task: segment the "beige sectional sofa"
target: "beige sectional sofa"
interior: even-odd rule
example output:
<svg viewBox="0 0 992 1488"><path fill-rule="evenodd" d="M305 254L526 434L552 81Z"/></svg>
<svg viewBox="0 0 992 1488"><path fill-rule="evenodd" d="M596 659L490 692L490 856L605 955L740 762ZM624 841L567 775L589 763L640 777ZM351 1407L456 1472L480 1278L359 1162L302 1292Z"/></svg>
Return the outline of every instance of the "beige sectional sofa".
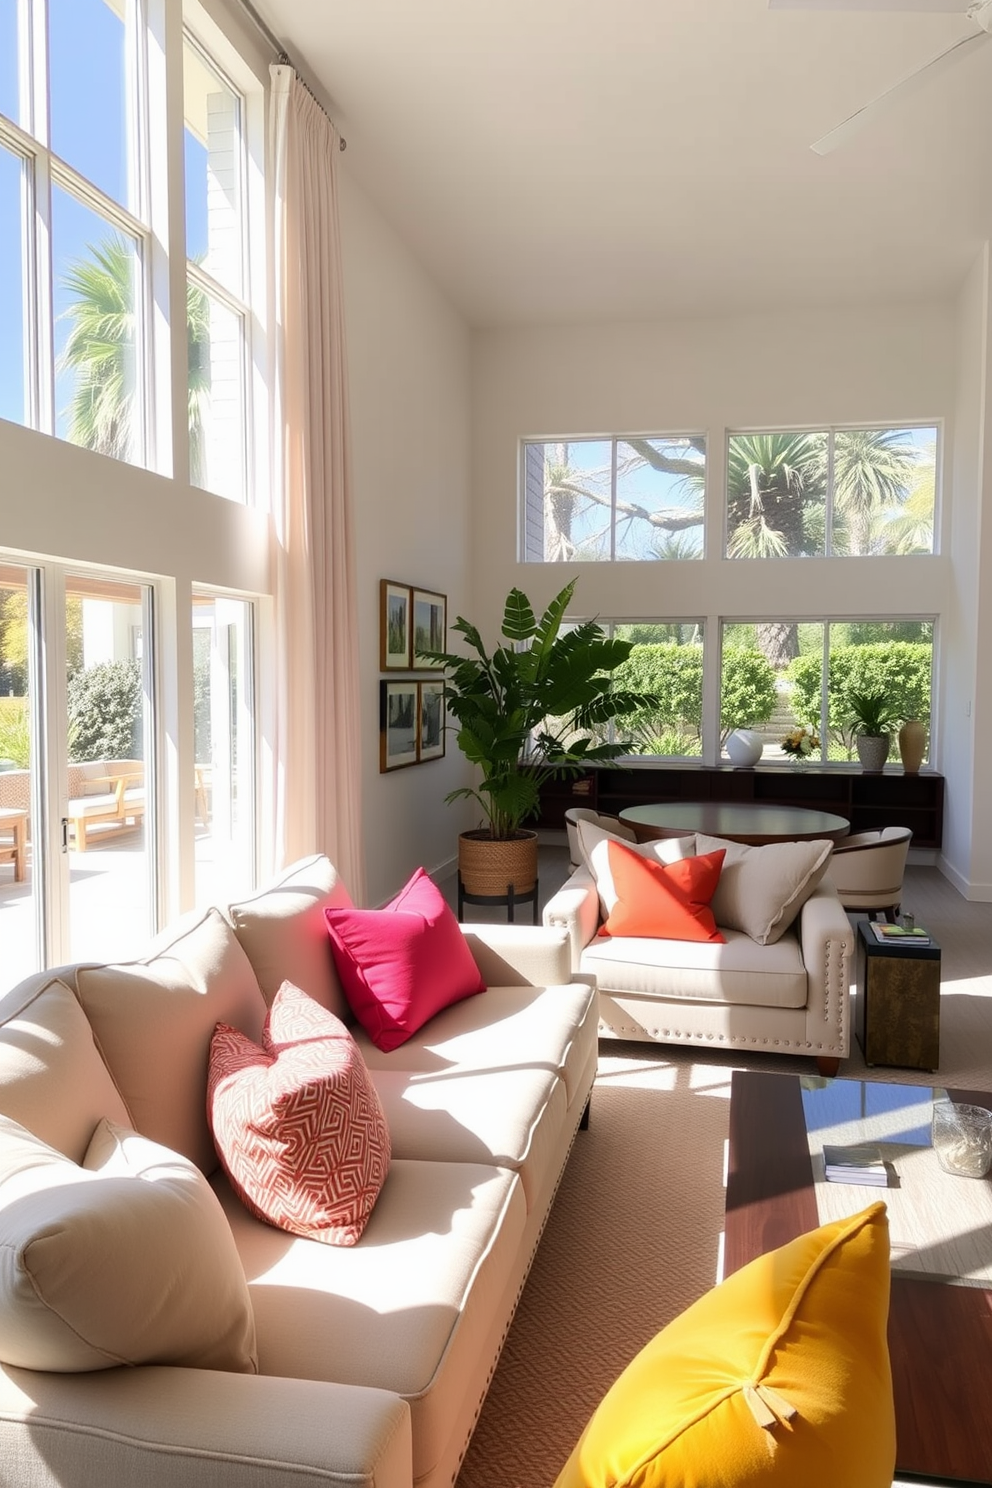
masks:
<svg viewBox="0 0 992 1488"><path fill-rule="evenodd" d="M365 1231L354 1247L338 1247L285 1233L253 1218L234 1195L213 1154L205 1113L208 1046L216 1021L231 1022L253 1037L284 977L346 1015L323 924L323 905L351 903L328 860L316 857L289 870L277 885L243 903L185 918L138 962L63 968L25 980L0 1002L0 1112L78 1165L97 1126L107 1118L188 1157L207 1176L230 1227L247 1283L256 1338L257 1373L155 1363L74 1372L0 1366L0 1484L5 1488L133 1488L133 1484L297 1488L338 1483L354 1488L447 1488L457 1474L593 1084L597 1058L596 993L571 977L565 932L527 927L466 927L465 934L489 990L447 1008L398 1049L384 1055L355 1029L388 1118L392 1147L391 1167Z"/></svg>
<svg viewBox="0 0 992 1488"><path fill-rule="evenodd" d="M589 856L545 906L544 925L568 933L573 974L594 978L598 986L600 1035L608 1037L720 1048L728 1051L789 1053L815 1057L823 1073L832 1074L850 1051L850 969L854 943L852 927L829 877L829 860L822 878L813 874L797 893L792 883L781 892L794 894L784 931L775 921L777 898L767 872L754 874L754 914L745 905L732 926L715 913L723 944L634 936L602 937L603 904ZM714 850L715 839L692 835L674 841L644 845L633 850L680 857ZM582 843L599 855L610 834L584 822L578 827ZM828 859L830 844L787 844L774 850L780 861L790 848L821 848ZM725 843L733 856L765 852ZM764 860L751 856L748 867L758 868ZM754 934L739 928L745 922Z"/></svg>

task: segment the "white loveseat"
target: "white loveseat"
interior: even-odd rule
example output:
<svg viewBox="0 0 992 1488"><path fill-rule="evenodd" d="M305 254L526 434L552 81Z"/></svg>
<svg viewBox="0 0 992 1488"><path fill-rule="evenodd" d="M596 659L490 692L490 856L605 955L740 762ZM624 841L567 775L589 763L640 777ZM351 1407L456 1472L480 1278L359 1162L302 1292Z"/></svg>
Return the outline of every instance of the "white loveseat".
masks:
<svg viewBox="0 0 992 1488"><path fill-rule="evenodd" d="M338 1483L353 1488L448 1488L457 1474L593 1084L597 1059L595 993L571 978L566 934L541 928L470 926L464 932L489 990L447 1008L399 1048L384 1055L355 1029L387 1116L393 1150L390 1169L365 1231L354 1247L342 1248L289 1234L254 1219L234 1195L213 1154L205 1113L209 1038L218 1019L254 1036L284 977L345 1014L324 927L323 905L351 903L326 858L295 865L277 885L243 903L186 918L139 962L62 968L23 981L0 1002L0 1112L79 1165L96 1128L107 1119L186 1155L206 1174L229 1223L247 1282L257 1342L257 1373L154 1363L73 1373L0 1366L0 1486L13 1488L299 1488Z"/></svg>
<svg viewBox="0 0 992 1488"><path fill-rule="evenodd" d="M727 867L712 905L724 943L697 942L640 936L600 936L605 910L596 882L594 857L600 858L611 835L584 821L577 827L586 860L544 907L544 925L568 933L573 974L593 978L598 986L600 1036L719 1048L729 1051L787 1053L814 1056L822 1073L833 1074L850 1049L850 962L854 947L853 930L827 872L804 883L784 917L796 912L783 931L775 922L777 897L769 875L752 874L756 900L771 897L754 907L757 933L767 932L767 944L736 926L752 918L738 904L733 928L718 913ZM632 849L668 862L723 846L736 859L763 851L693 835ZM785 845L822 849L826 858L830 843ZM770 860L752 856L748 860L751 871Z"/></svg>

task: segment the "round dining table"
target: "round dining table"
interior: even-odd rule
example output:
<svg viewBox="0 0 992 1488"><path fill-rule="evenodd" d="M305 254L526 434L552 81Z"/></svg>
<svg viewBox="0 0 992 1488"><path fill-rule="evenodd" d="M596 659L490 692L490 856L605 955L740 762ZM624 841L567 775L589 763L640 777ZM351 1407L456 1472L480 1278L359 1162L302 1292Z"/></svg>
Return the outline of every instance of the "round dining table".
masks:
<svg viewBox="0 0 992 1488"><path fill-rule="evenodd" d="M823 839L837 841L850 833L850 822L842 816L805 808L749 802L737 803L679 801L633 806L619 811L620 820L632 827L639 842L697 832L749 845L764 845L778 842Z"/></svg>

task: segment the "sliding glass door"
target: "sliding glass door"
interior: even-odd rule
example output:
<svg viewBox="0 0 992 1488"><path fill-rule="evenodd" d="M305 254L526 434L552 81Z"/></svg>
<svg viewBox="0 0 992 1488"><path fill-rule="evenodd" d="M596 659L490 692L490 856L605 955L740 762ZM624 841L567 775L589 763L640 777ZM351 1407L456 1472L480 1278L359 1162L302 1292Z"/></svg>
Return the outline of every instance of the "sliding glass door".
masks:
<svg viewBox="0 0 992 1488"><path fill-rule="evenodd" d="M69 954L72 960L139 955L153 931L153 860L150 851L154 775L151 765L152 688L145 636L150 635L151 591L147 585L70 572L65 579L65 678L67 755L63 839L68 865Z"/></svg>
<svg viewBox="0 0 992 1488"><path fill-rule="evenodd" d="M35 969L72 960L140 955L155 927L156 880L152 636L152 589L147 583L44 564L0 564L0 994Z"/></svg>

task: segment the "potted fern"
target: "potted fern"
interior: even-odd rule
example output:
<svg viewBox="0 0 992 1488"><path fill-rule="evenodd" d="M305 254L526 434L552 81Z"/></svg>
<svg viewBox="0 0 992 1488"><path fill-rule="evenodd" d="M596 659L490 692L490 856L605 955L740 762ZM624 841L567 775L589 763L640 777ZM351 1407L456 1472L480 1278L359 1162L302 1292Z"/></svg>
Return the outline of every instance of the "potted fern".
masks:
<svg viewBox="0 0 992 1488"><path fill-rule="evenodd" d="M850 689L846 695L846 727L853 735L860 762L865 773L880 773L885 765L891 745L892 732L901 720L898 711L881 690L856 691Z"/></svg>
<svg viewBox="0 0 992 1488"><path fill-rule="evenodd" d="M522 824L538 813L541 782L549 777L577 774L593 763L613 760L629 751L629 738L603 742L597 731L652 701L639 692L613 689L612 673L631 654L632 642L609 638L597 623L588 621L563 630L564 617L578 580L572 579L537 618L524 592L514 587L506 599L499 642L489 652L476 626L459 615L452 628L464 637L470 655L424 650L417 654L445 670L445 705L457 722L457 745L482 773L477 787L463 786L448 794L446 802L471 798L481 810L482 826L459 835L459 871L466 894L503 897L511 885L515 895L531 893L537 880L537 833Z"/></svg>

